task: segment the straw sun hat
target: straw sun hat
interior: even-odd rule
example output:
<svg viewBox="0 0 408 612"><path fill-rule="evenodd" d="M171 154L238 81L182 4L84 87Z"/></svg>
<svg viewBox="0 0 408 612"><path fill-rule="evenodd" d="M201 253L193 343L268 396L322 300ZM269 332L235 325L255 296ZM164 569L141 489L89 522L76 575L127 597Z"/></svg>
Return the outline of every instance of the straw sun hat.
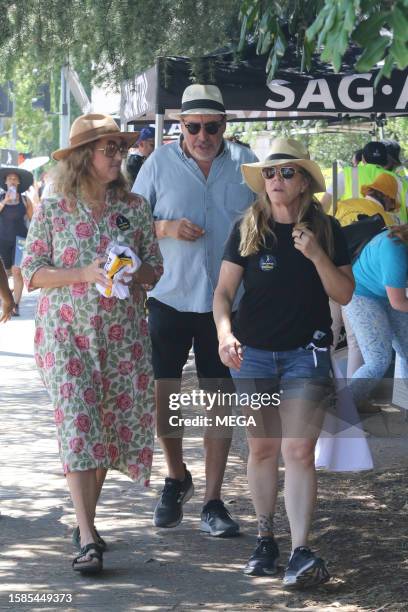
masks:
<svg viewBox="0 0 408 612"><path fill-rule="evenodd" d="M52 157L58 161L67 158L73 150L83 145L105 137L114 137L121 136L130 146L136 142L139 136L139 132L122 132L112 117L108 115L98 114L87 114L79 117L74 121L71 127L69 139L69 147L58 150L52 153Z"/></svg>
<svg viewBox="0 0 408 612"><path fill-rule="evenodd" d="M227 118L236 116L229 114L227 115L224 104L222 95L220 90L216 85L202 84L192 84L185 89L183 93L181 108L180 112L170 114L171 118L179 119L183 116L196 114L201 115L214 115L221 114L226 116Z"/></svg>
<svg viewBox="0 0 408 612"><path fill-rule="evenodd" d="M277 138L272 141L272 146L269 154L265 161L241 165L242 173L245 181L252 191L259 193L265 191L265 181L262 175L262 168L285 164L289 165L294 164L305 169L311 177L312 181L311 185L313 193L326 191L325 180L318 164L310 159L309 151L299 142L293 139L281 138Z"/></svg>

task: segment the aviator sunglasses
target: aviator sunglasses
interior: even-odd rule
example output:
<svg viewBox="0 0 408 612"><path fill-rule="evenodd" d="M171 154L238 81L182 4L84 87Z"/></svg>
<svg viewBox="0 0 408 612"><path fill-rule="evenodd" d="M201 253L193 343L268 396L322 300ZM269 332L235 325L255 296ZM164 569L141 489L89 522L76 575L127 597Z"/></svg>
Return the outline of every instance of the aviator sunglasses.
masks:
<svg viewBox="0 0 408 612"><path fill-rule="evenodd" d="M262 168L262 175L264 179L272 179L278 174L282 179L289 180L293 178L296 173L301 173L301 171L291 166L283 166L279 168L272 166Z"/></svg>
<svg viewBox="0 0 408 612"><path fill-rule="evenodd" d="M220 121L214 121L205 123L191 122L183 122L190 135L197 135L200 131L202 127L208 135L213 135L217 134L220 128L224 125L224 121L222 120Z"/></svg>
<svg viewBox="0 0 408 612"><path fill-rule="evenodd" d="M102 148L96 148L95 150L99 151L103 151L104 155L109 158L115 157L116 153L119 152L122 158L126 158L129 148L127 144L123 142L118 145L115 141L110 141Z"/></svg>

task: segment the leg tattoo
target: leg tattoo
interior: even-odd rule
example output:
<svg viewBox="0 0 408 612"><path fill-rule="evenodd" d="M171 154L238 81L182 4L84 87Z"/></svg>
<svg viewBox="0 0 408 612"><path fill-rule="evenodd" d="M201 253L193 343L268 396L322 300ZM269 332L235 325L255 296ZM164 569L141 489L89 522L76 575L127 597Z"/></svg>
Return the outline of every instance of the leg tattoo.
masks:
<svg viewBox="0 0 408 612"><path fill-rule="evenodd" d="M273 513L269 513L268 515L260 514L258 518L258 525L259 533L273 533Z"/></svg>

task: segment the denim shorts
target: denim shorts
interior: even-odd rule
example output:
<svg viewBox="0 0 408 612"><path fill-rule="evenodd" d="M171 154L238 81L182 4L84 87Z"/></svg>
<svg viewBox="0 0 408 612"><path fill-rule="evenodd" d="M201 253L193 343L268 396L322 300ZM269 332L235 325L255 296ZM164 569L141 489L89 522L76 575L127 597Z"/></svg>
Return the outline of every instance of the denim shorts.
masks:
<svg viewBox="0 0 408 612"><path fill-rule="evenodd" d="M310 350L303 348L299 348L287 351L272 351L243 346L243 360L239 371L230 369L238 393L279 393L282 401L286 399L303 399L319 401L333 393L333 383L330 374L331 370L330 353L329 349Z"/></svg>

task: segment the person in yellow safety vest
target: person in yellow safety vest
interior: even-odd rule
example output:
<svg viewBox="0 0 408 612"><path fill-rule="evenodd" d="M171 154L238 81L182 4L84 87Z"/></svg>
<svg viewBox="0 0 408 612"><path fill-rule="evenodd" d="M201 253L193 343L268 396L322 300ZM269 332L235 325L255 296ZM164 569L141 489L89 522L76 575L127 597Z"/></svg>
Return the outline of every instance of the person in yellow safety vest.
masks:
<svg viewBox="0 0 408 612"><path fill-rule="evenodd" d="M401 160L401 147L397 141L389 139L382 140L382 143L386 146L388 160L386 168L396 174L401 182L402 187L401 196L401 201L406 203L406 206L401 206L400 215L401 223L408 223L408 174L403 162Z"/></svg>
<svg viewBox="0 0 408 612"><path fill-rule="evenodd" d="M352 160L352 166L355 167L362 161L362 157L363 149L358 149L353 153Z"/></svg>
<svg viewBox="0 0 408 612"><path fill-rule="evenodd" d="M363 149L362 158L362 162L356 167L346 167L338 174L337 185L337 200L348 200L352 198L362 198L361 186L372 183L378 175L384 172L394 177L398 183L398 204L402 204L400 210L400 218L403 223L407 213L406 208L407 204L408 190L404 192L401 178L394 172L386 169L388 162L388 158L386 146L380 142L373 141L366 144ZM321 201L323 207L326 212L329 209L332 202L332 186L330 186Z"/></svg>
<svg viewBox="0 0 408 612"><path fill-rule="evenodd" d="M397 224L400 222L397 216L390 213L398 210L399 207L397 202L398 188L397 180L389 174L383 172L377 176L375 180L371 183L366 185L362 185L361 192L364 198L351 198L347 200L341 200L338 202L337 209L335 216L342 226L346 226L358 220L358 215L363 215L372 216L379 213L383 218L385 225L389 226Z"/></svg>

